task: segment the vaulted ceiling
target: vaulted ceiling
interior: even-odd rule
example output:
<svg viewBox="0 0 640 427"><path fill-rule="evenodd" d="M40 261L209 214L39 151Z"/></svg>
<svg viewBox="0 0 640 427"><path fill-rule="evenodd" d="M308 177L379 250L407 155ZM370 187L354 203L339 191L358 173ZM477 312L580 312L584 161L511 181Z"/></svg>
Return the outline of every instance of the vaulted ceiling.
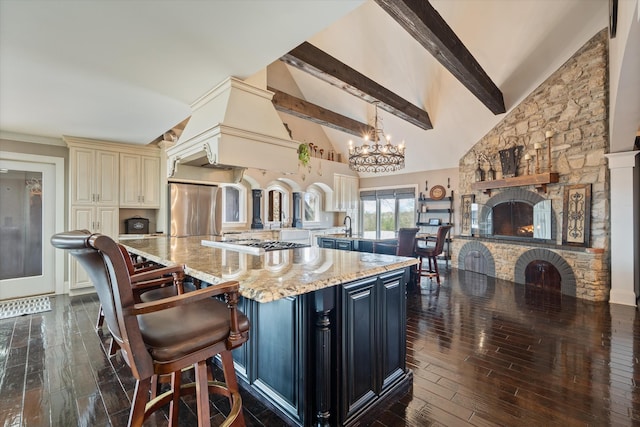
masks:
<svg viewBox="0 0 640 427"><path fill-rule="evenodd" d="M297 99L335 116L341 126L324 125L286 113L280 114L292 132L292 138L347 153L347 140L355 138L350 127L371 123L373 109L367 99L291 64L309 50L309 61L323 53L405 101L381 113L385 130L406 143L408 156L405 172L456 167L461 156L503 117L499 98L508 112L598 31L607 26L608 6L607 0L456 0L433 0L429 3L460 40L448 57L446 44L430 46L416 34L425 23L402 22L400 15L411 18L411 5L419 9L428 3L415 0L313 0L173 1L153 2L134 0L126 2L94 1L0 0L0 129L5 136L14 133L56 138L66 135L146 145L190 116L189 104L230 75L245 79L266 68L268 87L277 92L275 102L283 112ZM454 61L462 52L477 63L466 67ZM482 83L469 78L480 70L488 77ZM392 114L394 108L410 112L409 117Z"/></svg>

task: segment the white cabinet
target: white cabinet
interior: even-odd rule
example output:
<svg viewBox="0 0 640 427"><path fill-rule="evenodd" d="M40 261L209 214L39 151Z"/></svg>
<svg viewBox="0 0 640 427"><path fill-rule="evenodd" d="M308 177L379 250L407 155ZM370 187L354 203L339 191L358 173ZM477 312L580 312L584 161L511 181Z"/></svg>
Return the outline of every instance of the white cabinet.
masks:
<svg viewBox="0 0 640 427"><path fill-rule="evenodd" d="M119 156L117 152L97 150L89 148L81 148L71 147L70 152L70 169L71 201L72 205L88 205L117 206L119 202L118 197L119 163Z"/></svg>
<svg viewBox="0 0 640 427"><path fill-rule="evenodd" d="M70 229L85 229L95 233L99 233L108 235L116 239L119 232L118 226L119 222L119 214L117 206L108 207L75 205L71 207L70 218ZM77 289L92 286L85 269L78 264L74 259L70 259L70 289Z"/></svg>
<svg viewBox="0 0 640 427"><path fill-rule="evenodd" d="M160 209L161 182L160 161L161 151L157 148L139 146L71 137L63 137L69 148L69 190L70 194L69 225L70 230L84 229L110 236L116 240L120 233L120 208L135 208ZM92 291L92 285L83 269L70 256L69 275L69 288L79 292Z"/></svg>
<svg viewBox="0 0 640 427"><path fill-rule="evenodd" d="M348 210L352 210L357 209L359 196L358 191L358 178L351 176L338 174L334 174L333 200L332 211L344 212Z"/></svg>
<svg viewBox="0 0 640 427"><path fill-rule="evenodd" d="M160 161L159 157L120 153L120 207L134 207L159 208L160 204Z"/></svg>

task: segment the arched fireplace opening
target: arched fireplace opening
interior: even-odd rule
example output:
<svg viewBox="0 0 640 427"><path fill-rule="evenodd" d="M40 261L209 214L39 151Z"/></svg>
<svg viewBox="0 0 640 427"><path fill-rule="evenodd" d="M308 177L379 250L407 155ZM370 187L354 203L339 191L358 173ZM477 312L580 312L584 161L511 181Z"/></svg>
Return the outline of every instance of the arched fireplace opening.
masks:
<svg viewBox="0 0 640 427"><path fill-rule="evenodd" d="M560 293L562 288L561 285L562 278L560 273L554 265L547 261L540 260L536 260L529 263L525 269L525 284L548 290L552 290Z"/></svg>
<svg viewBox="0 0 640 427"><path fill-rule="evenodd" d="M514 267L514 282L521 284L526 284L525 288L533 289L536 288L542 289L543 286L554 287L560 295L576 296L576 278L571 267L561 255L550 250L539 248L529 250L523 253L517 260Z"/></svg>
<svg viewBox="0 0 640 427"><path fill-rule="evenodd" d="M498 236L506 236L524 238L532 238L534 234L533 217L533 205L522 201L509 201L495 205L492 210L493 220L493 235Z"/></svg>
<svg viewBox="0 0 640 427"><path fill-rule="evenodd" d="M550 200L543 197L537 193L519 188L510 188L492 197L484 204L475 205L476 214L472 205L472 230L474 234L483 237L504 239L527 242L533 240L554 242L556 233L556 214ZM477 216L477 223L474 227L473 216Z"/></svg>

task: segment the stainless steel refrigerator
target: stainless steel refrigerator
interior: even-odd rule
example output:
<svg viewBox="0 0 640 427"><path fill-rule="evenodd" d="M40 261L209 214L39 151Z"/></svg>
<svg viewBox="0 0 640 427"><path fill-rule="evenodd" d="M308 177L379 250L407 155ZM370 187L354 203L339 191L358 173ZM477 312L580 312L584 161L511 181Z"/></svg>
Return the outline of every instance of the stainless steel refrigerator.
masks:
<svg viewBox="0 0 640 427"><path fill-rule="evenodd" d="M220 235L222 231L222 189L216 186L176 183L169 183L169 192L170 212L169 217L171 237L179 237L205 235Z"/></svg>

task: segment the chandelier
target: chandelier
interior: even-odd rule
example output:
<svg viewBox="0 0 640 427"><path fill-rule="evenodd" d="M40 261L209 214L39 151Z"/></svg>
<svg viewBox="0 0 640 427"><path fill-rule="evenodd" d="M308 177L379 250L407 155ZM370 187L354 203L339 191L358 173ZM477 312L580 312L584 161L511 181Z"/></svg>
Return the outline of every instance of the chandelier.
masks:
<svg viewBox="0 0 640 427"><path fill-rule="evenodd" d="M400 170L405 167L405 147L403 142L397 146L392 144L390 135L385 135L378 117L378 104L376 101L375 106L375 118L374 129L371 134L364 135L365 141L363 145L353 147L353 141L349 140L349 167L356 172L388 172Z"/></svg>

